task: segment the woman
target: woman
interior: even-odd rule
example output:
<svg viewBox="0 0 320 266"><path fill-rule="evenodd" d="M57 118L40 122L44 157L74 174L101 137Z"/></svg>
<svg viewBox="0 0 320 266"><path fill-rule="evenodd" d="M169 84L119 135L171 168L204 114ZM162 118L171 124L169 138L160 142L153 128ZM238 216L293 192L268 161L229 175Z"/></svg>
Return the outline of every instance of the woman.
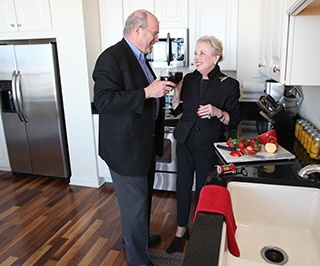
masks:
<svg viewBox="0 0 320 266"><path fill-rule="evenodd" d="M199 194L201 189L205 184L208 174L217 163L217 159L214 150L213 142L226 141L224 133L228 128L235 128L240 121L239 114L239 104L238 100L240 96L239 85L238 81L222 73L218 64L223 58L221 41L212 36L205 36L198 39L195 51L194 58L196 69L193 73L187 74L184 78L182 85L175 88L174 95L171 103L172 107L172 114L177 115L184 112L176 127L174 134L177 141L177 146L176 150L177 158L177 181L176 186L177 192L177 220L178 224L174 239L166 251L169 253L177 252L182 246L183 241L189 239L188 221L191 203L194 172L196 173L196 203L198 202Z"/></svg>

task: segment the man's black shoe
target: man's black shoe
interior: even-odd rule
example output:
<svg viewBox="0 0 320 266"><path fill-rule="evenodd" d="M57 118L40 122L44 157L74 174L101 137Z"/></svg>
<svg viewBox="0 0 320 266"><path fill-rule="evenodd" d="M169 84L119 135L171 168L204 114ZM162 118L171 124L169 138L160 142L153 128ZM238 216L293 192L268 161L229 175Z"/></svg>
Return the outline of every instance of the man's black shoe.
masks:
<svg viewBox="0 0 320 266"><path fill-rule="evenodd" d="M149 235L149 247L153 247L159 244L161 240L161 236L159 234L151 233Z"/></svg>
<svg viewBox="0 0 320 266"><path fill-rule="evenodd" d="M148 263L141 265L138 266L154 266L154 264L150 261Z"/></svg>
<svg viewBox="0 0 320 266"><path fill-rule="evenodd" d="M159 234L151 233L149 235L149 247L153 247L159 244L161 240L161 236ZM124 239L123 241L123 248L125 248Z"/></svg>

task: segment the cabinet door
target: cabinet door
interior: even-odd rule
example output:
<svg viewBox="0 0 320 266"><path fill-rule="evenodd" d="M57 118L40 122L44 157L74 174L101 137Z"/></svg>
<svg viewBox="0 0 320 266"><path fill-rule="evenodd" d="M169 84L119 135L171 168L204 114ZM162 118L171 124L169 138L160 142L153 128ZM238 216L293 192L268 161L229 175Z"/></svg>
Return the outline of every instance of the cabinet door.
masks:
<svg viewBox="0 0 320 266"><path fill-rule="evenodd" d="M280 82L284 82L284 77L286 69L285 65L286 53L287 34L288 26L288 17L285 13L285 0L264 0L264 14L262 35L263 42L262 46L260 59L259 64L260 71L264 74L273 79Z"/></svg>
<svg viewBox="0 0 320 266"><path fill-rule="evenodd" d="M123 36L123 32L124 22L122 8L122 2L118 0L99 0L100 23L101 37L101 43L102 51L121 40Z"/></svg>
<svg viewBox="0 0 320 266"><path fill-rule="evenodd" d="M0 8L1 12L0 21L0 32L6 32L17 31L17 25L15 11L14 4L13 0L0 0Z"/></svg>
<svg viewBox="0 0 320 266"><path fill-rule="evenodd" d="M51 17L49 0L15 0L15 5L17 20L17 26L19 31L31 31L48 30L52 30Z"/></svg>
<svg viewBox="0 0 320 266"><path fill-rule="evenodd" d="M159 20L160 22L160 28L167 28L184 27L188 27L188 1L172 0L163 0L161 1L155 1L155 14Z"/></svg>
<svg viewBox="0 0 320 266"><path fill-rule="evenodd" d="M268 76L269 74L269 59L271 43L271 38L270 34L271 30L270 16L271 12L271 6L269 1L265 0L264 3L263 24L262 30L261 33L262 42L261 53L258 65L261 72L262 73Z"/></svg>
<svg viewBox="0 0 320 266"><path fill-rule="evenodd" d="M110 171L108 166L105 161L102 160L98 153L99 141L99 115L93 115L94 130L96 150L96 154L98 163L98 176L104 178L104 181L107 182L112 182L112 179Z"/></svg>
<svg viewBox="0 0 320 266"><path fill-rule="evenodd" d="M190 30L189 33L190 55L194 54L196 42L199 37L206 35L211 35L215 36L223 42L223 48L224 60L220 63L219 63L222 70L236 70L237 46L237 29L238 7L238 0L227 0L223 1L217 0L190 0L189 5L190 18L189 23ZM190 62L192 62L194 58L190 58Z"/></svg>
<svg viewBox="0 0 320 266"><path fill-rule="evenodd" d="M286 83L288 85L320 86L319 64L320 60L320 53L319 49L320 43L320 30L319 32L320 19L320 15L311 15L309 16L290 16L290 22L288 47L287 56Z"/></svg>
<svg viewBox="0 0 320 266"><path fill-rule="evenodd" d="M123 6L124 22L131 13L136 10L140 9L144 9L149 11L154 14L155 12L155 5L154 1L156 0L134 0L136 1L128 0L123 0Z"/></svg>
<svg viewBox="0 0 320 266"><path fill-rule="evenodd" d="M285 67L285 56L286 56L285 52L286 48L288 19L288 17L285 13L285 0L273 0L269 2L272 6L272 11L269 18L269 24L272 20L272 27L270 30L271 41L270 45L269 66L269 75L272 79L283 82L284 80L284 76L286 68Z"/></svg>

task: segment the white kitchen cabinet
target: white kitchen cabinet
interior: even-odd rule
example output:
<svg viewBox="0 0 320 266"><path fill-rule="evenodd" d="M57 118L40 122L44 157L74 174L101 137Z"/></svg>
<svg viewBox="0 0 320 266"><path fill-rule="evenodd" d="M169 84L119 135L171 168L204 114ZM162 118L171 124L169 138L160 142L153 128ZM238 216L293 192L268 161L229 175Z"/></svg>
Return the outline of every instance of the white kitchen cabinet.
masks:
<svg viewBox="0 0 320 266"><path fill-rule="evenodd" d="M285 62L283 59L282 55L286 56L285 55L286 41L286 34L288 26L288 16L285 15L285 0L265 0L264 5L264 15L262 35L263 42L263 46L261 50L261 55L259 65L261 72L266 75L275 80L281 80L281 74L284 74L285 70Z"/></svg>
<svg viewBox="0 0 320 266"><path fill-rule="evenodd" d="M288 85L309 85L311 86L320 85L320 76L317 72L318 66L316 65L320 58L320 53L318 48L320 44L320 34L318 29L320 15L307 15L290 16L286 14L286 4L285 0L265 0L263 29L262 33L263 45L261 52L260 60L258 64L261 72L271 78L281 83Z"/></svg>
<svg viewBox="0 0 320 266"><path fill-rule="evenodd" d="M296 15L300 13L302 11L306 9L313 8L318 8L320 3L320 1L318 0L286 0L286 13L289 15Z"/></svg>
<svg viewBox="0 0 320 266"><path fill-rule="evenodd" d="M310 15L306 16L290 16L289 31L288 35L289 39L287 49L287 66L285 79L285 83L289 85L319 86L320 84L319 66L320 58L320 33L319 29L320 21L320 15Z"/></svg>
<svg viewBox="0 0 320 266"><path fill-rule="evenodd" d="M100 13L102 40L102 48L104 49L115 43L121 39L124 23L130 13L137 9L145 9L155 14L160 22L160 30L163 28L179 28L184 27L189 28L189 52L190 56L189 61L192 62L196 42L199 37L205 35L213 35L220 39L223 43L224 49L224 60L220 64L222 70L236 70L237 46L237 29L238 7L238 0L228 0L224 1L214 0L188 0L184 1L174 0L136 0L138 1L124 0L122 2L115 0L99 0L100 9ZM119 10L123 12L114 12L114 9Z"/></svg>
<svg viewBox="0 0 320 266"><path fill-rule="evenodd" d="M171 28L184 27L188 27L188 0L181 2L181 0L163 0L159 1L153 0L138 0L134 1L128 0L123 0L123 11L124 17L123 15L124 22L130 14L135 10L140 9L145 9L151 12L156 15L160 22L160 30L163 28Z"/></svg>
<svg viewBox="0 0 320 266"><path fill-rule="evenodd" d="M162 0L160 1L155 1L155 14L159 20L160 22L160 29L165 28L187 28L188 26L188 20L189 8L188 1L174 0Z"/></svg>
<svg viewBox="0 0 320 266"><path fill-rule="evenodd" d="M102 160L98 153L98 149L99 133L99 116L98 114L94 114L93 117L94 129L95 139L95 143L96 153L98 165L98 174L100 178L104 178L105 182L112 182L112 180L109 168L107 164Z"/></svg>
<svg viewBox="0 0 320 266"><path fill-rule="evenodd" d="M49 0L0 0L0 8L1 12L0 21L0 32L15 32L38 31L51 30L52 28L50 9L50 5Z"/></svg>
<svg viewBox="0 0 320 266"><path fill-rule="evenodd" d="M120 41L123 36L123 31L124 23L123 14L122 1L116 0L99 0L100 25L101 35L101 49L104 50L109 47Z"/></svg>
<svg viewBox="0 0 320 266"><path fill-rule="evenodd" d="M134 0L136 1L128 0L122 0L123 12L123 25L128 16L134 11L140 9L144 9L149 11L150 12L155 13L155 0Z"/></svg>
<svg viewBox="0 0 320 266"><path fill-rule="evenodd" d="M189 28L190 28L189 32L190 62L193 62L193 56L197 39L202 36L207 35L211 35L215 36L223 42L223 50L224 60L219 63L222 70L228 70L232 71L236 70L237 62L237 34L238 12L238 0L228 0L224 1L214 0L189 0Z"/></svg>

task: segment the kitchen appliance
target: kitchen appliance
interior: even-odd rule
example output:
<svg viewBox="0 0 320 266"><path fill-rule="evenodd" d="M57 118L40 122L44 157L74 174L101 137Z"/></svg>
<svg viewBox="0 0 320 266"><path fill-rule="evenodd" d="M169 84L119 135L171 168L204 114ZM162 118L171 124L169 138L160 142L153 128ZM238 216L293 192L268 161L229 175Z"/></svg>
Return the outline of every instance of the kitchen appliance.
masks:
<svg viewBox="0 0 320 266"><path fill-rule="evenodd" d="M283 146L289 150L292 150L293 143L292 139L287 137L294 134L295 126L295 121L271 95L266 94L266 95L261 96L257 102L257 104L260 108L260 113L266 120L272 124L273 129L275 129L277 133L278 140L282 140Z"/></svg>
<svg viewBox="0 0 320 266"><path fill-rule="evenodd" d="M152 53L148 54L146 58L149 62L153 68L162 68L171 65L180 67L184 67L188 66L188 28L173 28L171 29L161 29L158 38L158 42L154 44L153 48Z"/></svg>
<svg viewBox="0 0 320 266"><path fill-rule="evenodd" d="M176 146L177 142L173 134L176 124L179 118L175 117L175 118L170 119L169 125L170 123L174 126L168 126L170 125L165 126L164 141L164 153L162 157L157 157L156 162L156 166L154 184L154 189L169 191L176 191L177 166L176 150ZM192 191L195 191L195 179L193 183ZM168 123L165 119L165 124Z"/></svg>
<svg viewBox="0 0 320 266"><path fill-rule="evenodd" d="M10 164L12 172L66 178L70 178L70 170L63 107L60 84L56 44L53 40L27 40L23 41L14 41L0 42L0 79L1 111Z"/></svg>
<svg viewBox="0 0 320 266"><path fill-rule="evenodd" d="M298 112L298 108L303 100L304 97L303 96L302 91L296 86L292 86L294 87L286 88L285 93L285 95L281 97L280 101L279 99L279 104L281 104L286 112L292 117L296 116L297 112Z"/></svg>
<svg viewBox="0 0 320 266"><path fill-rule="evenodd" d="M162 157L157 157L156 164L156 171L155 175L154 188L157 189L171 191L176 191L176 176L177 172L176 149L176 141L173 135L174 127L167 126L165 127L164 142L164 153Z"/></svg>
<svg viewBox="0 0 320 266"><path fill-rule="evenodd" d="M285 89L285 85L269 79L265 81L265 93L271 96L275 101L279 101L282 96L284 95Z"/></svg>

